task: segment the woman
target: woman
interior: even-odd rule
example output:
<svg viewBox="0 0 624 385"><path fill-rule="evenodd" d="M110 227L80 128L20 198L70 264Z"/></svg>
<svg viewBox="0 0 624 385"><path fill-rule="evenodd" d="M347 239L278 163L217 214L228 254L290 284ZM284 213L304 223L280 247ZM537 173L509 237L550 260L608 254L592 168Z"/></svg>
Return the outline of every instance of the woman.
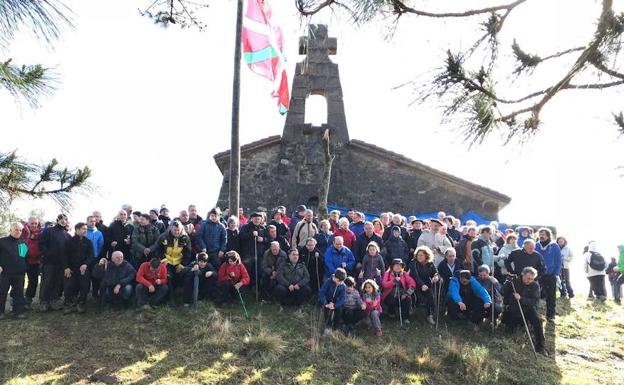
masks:
<svg viewBox="0 0 624 385"><path fill-rule="evenodd" d="M384 229L385 231L383 224L382 224L380 219L376 218L372 221L374 228L373 232L379 236L379 237L383 237Z"/></svg>
<svg viewBox="0 0 624 385"><path fill-rule="evenodd" d="M334 242L334 235L330 229L331 226L329 220L321 220L319 224L320 231L313 237L317 242L316 247L319 251L321 255L324 255L327 248L331 246Z"/></svg>
<svg viewBox="0 0 624 385"><path fill-rule="evenodd" d="M588 251L584 254L585 270L586 275L590 283L590 287L597 300L604 302L606 299L605 273L606 265L605 260L597 251L597 245L595 241L591 241L588 245Z"/></svg>
<svg viewBox="0 0 624 385"><path fill-rule="evenodd" d="M340 218L339 223L339 228L335 231L334 236L343 236L344 246L350 249L352 249L356 239L355 235L349 228L349 222L347 218Z"/></svg>
<svg viewBox="0 0 624 385"><path fill-rule="evenodd" d="M505 240L505 244L500 248L498 255L494 255L495 271L495 278L500 282L505 282L508 271L505 266L505 262L508 258L512 251L520 249L517 244L517 235L513 234L508 234Z"/></svg>
<svg viewBox="0 0 624 385"><path fill-rule="evenodd" d="M414 258L410 264L409 269L409 273L416 283L416 294L418 303L425 306L427 313L427 322L432 325L436 325L433 315L435 304L434 295L434 291L440 289L437 284L439 280L438 272L433 262L434 257L432 251L426 246L422 246L417 248L414 254Z"/></svg>
<svg viewBox="0 0 624 385"><path fill-rule="evenodd" d="M566 297L573 298L574 296L573 288L571 287L570 278L569 266L573 258L573 255L571 249L568 245L567 239L563 236L559 236L556 241L561 249L562 263L562 268L560 276L561 280L561 287L560 291L561 297Z"/></svg>

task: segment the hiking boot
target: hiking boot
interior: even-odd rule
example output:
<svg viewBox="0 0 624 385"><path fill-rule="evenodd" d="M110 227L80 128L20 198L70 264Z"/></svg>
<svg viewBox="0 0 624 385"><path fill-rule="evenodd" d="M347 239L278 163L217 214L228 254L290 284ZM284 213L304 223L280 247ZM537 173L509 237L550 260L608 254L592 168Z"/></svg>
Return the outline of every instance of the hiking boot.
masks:
<svg viewBox="0 0 624 385"><path fill-rule="evenodd" d="M380 337L384 334L383 333L381 329L379 329L374 332L375 336Z"/></svg>
<svg viewBox="0 0 624 385"><path fill-rule="evenodd" d="M536 347L536 352L545 356L546 357L550 356L549 355L548 351L543 347L538 347L537 349Z"/></svg>
<svg viewBox="0 0 624 385"><path fill-rule="evenodd" d="M435 325L435 321L432 315L428 315L426 319L429 324L431 325Z"/></svg>
<svg viewBox="0 0 624 385"><path fill-rule="evenodd" d="M70 314L76 310L74 306L70 305L67 306L66 305L63 311L63 315L67 315Z"/></svg>
<svg viewBox="0 0 624 385"><path fill-rule="evenodd" d="M41 303L39 308L40 312L46 312L50 310L50 307L48 303Z"/></svg>
<svg viewBox="0 0 624 385"><path fill-rule="evenodd" d="M76 309L78 314L84 314L86 312L86 308L84 304L78 304Z"/></svg>

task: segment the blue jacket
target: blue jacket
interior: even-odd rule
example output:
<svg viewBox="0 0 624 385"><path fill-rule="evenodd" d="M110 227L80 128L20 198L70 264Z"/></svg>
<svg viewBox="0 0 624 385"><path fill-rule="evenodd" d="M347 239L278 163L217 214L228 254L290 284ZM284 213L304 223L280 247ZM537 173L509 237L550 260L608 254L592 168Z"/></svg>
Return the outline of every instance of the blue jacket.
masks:
<svg viewBox="0 0 624 385"><path fill-rule="evenodd" d="M538 240L535 247L535 251L536 251L543 256L545 267L546 265L546 275L559 275L561 270L562 262L561 249L557 243L551 241L546 247L542 247L542 246Z"/></svg>
<svg viewBox="0 0 624 385"><path fill-rule="evenodd" d="M320 290L319 295L320 304L325 305L333 301L335 308L341 308L344 304L345 299L346 287L344 283L337 285L336 284L333 279L333 275L328 279L326 280Z"/></svg>
<svg viewBox="0 0 624 385"><path fill-rule="evenodd" d="M349 225L349 229L355 234L356 238L361 234L364 233L364 222L362 221L357 223L352 223Z"/></svg>
<svg viewBox="0 0 624 385"><path fill-rule="evenodd" d="M472 290L474 294L478 297L485 303L492 303L491 298L489 294L485 288L474 278L476 277L470 277L470 285ZM447 297L453 300L457 304L464 301L463 300L460 295L460 286L461 284L458 277L454 277L450 279L449 287Z"/></svg>
<svg viewBox="0 0 624 385"><path fill-rule="evenodd" d="M100 231L96 228L92 229L87 227L87 229L86 238L90 240L92 242L94 251L94 255L96 259L99 255L104 245L104 240L102 232Z"/></svg>
<svg viewBox="0 0 624 385"><path fill-rule="evenodd" d="M227 241L227 235L226 228L219 222L214 222L210 220L204 220L201 225L199 232L196 238L198 245L200 249L206 249L207 254L213 254L221 251L225 253Z"/></svg>
<svg viewBox="0 0 624 385"><path fill-rule="evenodd" d="M337 250L332 246L325 251L324 260L327 271L330 274L334 274L337 268L342 267L342 262L346 263L346 269L348 273L352 273L352 270L355 264L355 260L354 256L349 248L343 246L341 250Z"/></svg>

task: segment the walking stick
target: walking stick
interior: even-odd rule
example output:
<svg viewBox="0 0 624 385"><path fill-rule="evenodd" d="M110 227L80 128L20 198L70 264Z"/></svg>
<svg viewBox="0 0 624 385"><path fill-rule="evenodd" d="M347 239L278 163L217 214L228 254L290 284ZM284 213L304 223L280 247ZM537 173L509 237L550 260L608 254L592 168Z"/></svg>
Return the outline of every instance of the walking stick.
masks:
<svg viewBox="0 0 624 385"><path fill-rule="evenodd" d="M436 330L438 329L440 304L441 288L441 284L440 279L435 283L434 290L437 289L436 302L437 302L436 309L436 319L435 326Z"/></svg>
<svg viewBox="0 0 624 385"><path fill-rule="evenodd" d="M398 302L399 315L400 321L400 327L403 328L402 310L401 305L401 299L399 295L399 286L397 285L395 290L396 294L395 294L397 298ZM400 285L400 282L399 283Z"/></svg>
<svg viewBox="0 0 624 385"><path fill-rule="evenodd" d="M258 272L257 243L257 236L255 236L254 239L254 256L255 272L255 276L256 296L256 300L258 303L259 299L259 287Z"/></svg>
<svg viewBox="0 0 624 385"><path fill-rule="evenodd" d="M249 316L243 299L241 293L239 289L237 288L236 290L238 294L242 307L244 311L245 318L248 319L249 319Z"/></svg>
<svg viewBox="0 0 624 385"><path fill-rule="evenodd" d="M327 321L326 326L329 325L333 326L334 310L335 309L329 309L329 313ZM335 296L337 291L337 287L338 287L336 284L332 297L332 302L335 306Z"/></svg>
<svg viewBox="0 0 624 385"><path fill-rule="evenodd" d="M530 335L529 329L525 318L523 310L520 303L519 299L516 299L520 312L525 328L528 338L535 356L537 359L537 355L536 350L534 344ZM510 281L513 289L515 295L517 293L513 281Z"/></svg>
<svg viewBox="0 0 624 385"><path fill-rule="evenodd" d="M318 259L318 255L317 257L315 253L316 274L317 282L318 292L320 292L320 279L321 279L319 275L319 270Z"/></svg>
<svg viewBox="0 0 624 385"><path fill-rule="evenodd" d="M196 308L198 299L199 280L199 276L200 270L198 270L192 273L194 274L193 281L193 307ZM196 265L198 265L198 257L196 254Z"/></svg>
<svg viewBox="0 0 624 385"><path fill-rule="evenodd" d="M496 322L495 319L495 291L494 284L491 280L491 286L492 298L491 296L492 303L490 311L491 311L491 315L492 331L494 331ZM494 260L492 255L492 267L491 272L493 278L494 272Z"/></svg>

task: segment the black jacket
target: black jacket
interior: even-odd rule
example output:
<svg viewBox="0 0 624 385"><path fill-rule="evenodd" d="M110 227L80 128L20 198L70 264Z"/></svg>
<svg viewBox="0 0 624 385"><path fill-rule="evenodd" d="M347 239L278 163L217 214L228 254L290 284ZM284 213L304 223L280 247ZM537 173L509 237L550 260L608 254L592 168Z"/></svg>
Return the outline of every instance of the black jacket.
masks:
<svg viewBox="0 0 624 385"><path fill-rule="evenodd" d="M233 250L239 253L240 255L240 242L238 229L234 230L226 229L226 235L227 239L225 252Z"/></svg>
<svg viewBox="0 0 624 385"><path fill-rule="evenodd" d="M410 260L409 253L409 248L406 242L401 238L391 236L384 244L382 252L386 260L386 265L391 266L392 259L398 258L402 259L407 266Z"/></svg>
<svg viewBox="0 0 624 385"><path fill-rule="evenodd" d="M258 258L261 258L264 252L264 245L262 242L258 242L254 239L253 232L257 230L259 238L264 235L265 226L256 226L251 222L241 227L239 235L240 243L240 252L241 258L245 261L253 260L254 256L254 243L257 251Z"/></svg>
<svg viewBox="0 0 624 385"><path fill-rule="evenodd" d="M422 234L422 230L414 230L410 232L409 233L408 237L406 240L410 249L411 254L412 253L417 249L418 245L418 240Z"/></svg>
<svg viewBox="0 0 624 385"><path fill-rule="evenodd" d="M103 221L102 222L96 223L96 227L102 234L104 243L99 255L98 254L98 259L102 258L106 258L108 251L110 247L109 235L109 231L108 226L104 225Z"/></svg>
<svg viewBox="0 0 624 385"><path fill-rule="evenodd" d="M546 269L542 255L536 251L531 254L526 253L525 249L519 249L511 252L509 256L505 262L505 266L509 272L514 273L512 274L520 275L522 271L525 267L530 266L536 269L538 273L538 277L546 273ZM513 262L513 268L511 267Z"/></svg>
<svg viewBox="0 0 624 385"><path fill-rule="evenodd" d="M94 268L93 273L94 277L102 280L101 285L105 288L111 288L119 284L122 286L133 283L135 279L136 272L133 266L125 260L118 266L111 262L108 263L105 269L99 264Z"/></svg>
<svg viewBox="0 0 624 385"><path fill-rule="evenodd" d="M451 278L456 275L455 274L463 269L459 262L456 259L452 272L448 266L446 259L444 259L438 264L437 269L439 275L444 281L445 285L449 284Z"/></svg>
<svg viewBox="0 0 624 385"><path fill-rule="evenodd" d="M366 233L364 232L357 237L355 243L353 252L356 262L357 263L361 263L364 257L367 253L367 247L370 242L376 242L380 250L383 246L383 239L373 232L372 236L370 238L366 236Z"/></svg>
<svg viewBox="0 0 624 385"><path fill-rule="evenodd" d="M62 266L64 269L69 268L74 271L79 269L81 265L85 264L88 265L93 265L96 261L94 255L93 244L89 239L85 237L74 236L67 240L66 247L66 253L62 257Z"/></svg>
<svg viewBox="0 0 624 385"><path fill-rule="evenodd" d="M521 296L519 301L523 309L527 309L532 308L536 310L541 297L540 292L540 285L536 280L528 286L523 284L521 277L517 277L513 281L517 293ZM517 302L513 296L514 291L511 283L512 281L506 281L503 286L502 293L504 299L504 303L511 306L514 310L518 311Z"/></svg>
<svg viewBox="0 0 624 385"><path fill-rule="evenodd" d="M129 256L130 249L130 245L124 242L125 239L130 239L133 231L134 227L129 221L124 224L120 221L116 220L110 224L108 231L109 232L108 245L106 245L109 250L111 254L115 251L122 251L125 257ZM111 243L115 241L117 242L116 247L112 247Z"/></svg>
<svg viewBox="0 0 624 385"><path fill-rule="evenodd" d="M26 270L26 257L28 248L22 239L17 239L10 236L0 238L0 266L3 270L2 274L23 274Z"/></svg>
<svg viewBox="0 0 624 385"><path fill-rule="evenodd" d="M417 290L424 285L428 286L430 288L433 286L432 279L437 273L437 270L435 266L432 262L428 262L423 265L414 259L409 266L409 274L416 281Z"/></svg>
<svg viewBox="0 0 624 385"><path fill-rule="evenodd" d="M43 231L39 239L39 244L42 254L42 264L47 265L62 265L62 259L66 251L66 243L70 236L65 228L57 224L53 227Z"/></svg>
<svg viewBox="0 0 624 385"><path fill-rule="evenodd" d="M401 234L401 238L405 240L408 239L409 235L407 230L406 228L402 226L398 226L391 223L389 226L384 229L383 237L382 237L385 242L391 238L392 238L392 228L396 226L400 228Z"/></svg>

